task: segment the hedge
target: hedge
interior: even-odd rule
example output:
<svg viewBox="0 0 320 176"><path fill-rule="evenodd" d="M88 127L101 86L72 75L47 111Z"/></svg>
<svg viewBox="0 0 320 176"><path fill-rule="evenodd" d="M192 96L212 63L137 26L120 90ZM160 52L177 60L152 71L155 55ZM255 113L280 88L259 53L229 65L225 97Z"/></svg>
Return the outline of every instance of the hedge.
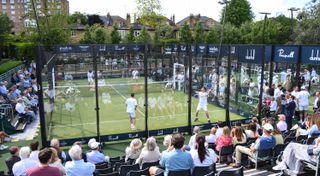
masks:
<svg viewBox="0 0 320 176"><path fill-rule="evenodd" d="M8 61L6 62L1 64L0 67L0 74L2 74L10 70L11 69L16 67L22 64L22 61Z"/></svg>

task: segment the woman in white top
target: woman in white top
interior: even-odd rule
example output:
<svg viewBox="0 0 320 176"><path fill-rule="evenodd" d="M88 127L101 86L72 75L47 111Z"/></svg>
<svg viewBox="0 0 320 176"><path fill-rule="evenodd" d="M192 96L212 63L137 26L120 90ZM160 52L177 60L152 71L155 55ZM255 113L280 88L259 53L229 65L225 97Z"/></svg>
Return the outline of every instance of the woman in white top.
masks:
<svg viewBox="0 0 320 176"><path fill-rule="evenodd" d="M141 163L150 162L155 162L160 160L161 154L159 150L159 148L156 143L156 139L153 137L149 137L144 145L144 148L143 148L139 157L136 161L136 163L143 164Z"/></svg>
<svg viewBox="0 0 320 176"><path fill-rule="evenodd" d="M166 153L171 151L175 148L171 145L172 135L166 135L164 138L163 144L166 148L166 150L162 151L162 156Z"/></svg>
<svg viewBox="0 0 320 176"><path fill-rule="evenodd" d="M60 174L64 176L65 174L66 176L66 171L64 167L61 162L61 161L58 156L58 152L55 148L51 147L50 150L52 151L52 155L51 162L50 161L49 166L58 168L60 170Z"/></svg>
<svg viewBox="0 0 320 176"><path fill-rule="evenodd" d="M199 133L196 137L196 141L197 145L196 149L192 149L190 152L191 155L194 163L195 168L196 167L204 167L212 165L215 161L216 163L216 156L215 152L211 149L209 148L208 150L205 146L205 137L203 134Z"/></svg>
<svg viewBox="0 0 320 176"><path fill-rule="evenodd" d="M126 148L125 152L126 154L125 159L126 163L128 159L133 159L133 160L138 158L141 152L141 149L142 143L140 139L133 139L130 144L130 146Z"/></svg>

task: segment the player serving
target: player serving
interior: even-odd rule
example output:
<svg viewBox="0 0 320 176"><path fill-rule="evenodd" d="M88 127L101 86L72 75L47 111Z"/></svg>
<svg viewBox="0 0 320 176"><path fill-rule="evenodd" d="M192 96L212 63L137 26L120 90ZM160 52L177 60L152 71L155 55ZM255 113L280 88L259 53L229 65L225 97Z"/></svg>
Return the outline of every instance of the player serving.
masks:
<svg viewBox="0 0 320 176"><path fill-rule="evenodd" d="M195 120L194 120L195 122L199 120L198 117L199 112L201 109L204 110L209 124L210 123L212 122L210 121L208 112L207 107L207 103L208 93L205 87L202 87L200 91L198 92L199 102L197 107L196 116Z"/></svg>

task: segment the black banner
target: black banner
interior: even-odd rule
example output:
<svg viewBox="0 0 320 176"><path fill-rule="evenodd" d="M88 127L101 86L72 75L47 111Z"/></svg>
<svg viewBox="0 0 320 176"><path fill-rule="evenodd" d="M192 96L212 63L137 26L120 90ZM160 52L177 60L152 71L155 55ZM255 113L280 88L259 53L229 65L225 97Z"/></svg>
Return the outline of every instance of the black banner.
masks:
<svg viewBox="0 0 320 176"><path fill-rule="evenodd" d="M248 63L257 64L261 64L262 58L263 47L262 46L246 45L241 45L243 46L238 46L239 60L239 62Z"/></svg>
<svg viewBox="0 0 320 176"><path fill-rule="evenodd" d="M304 64L316 65L320 65L320 46L303 46L301 49L301 63Z"/></svg>
<svg viewBox="0 0 320 176"><path fill-rule="evenodd" d="M298 61L298 46L275 46L274 59L275 62L292 63L297 63Z"/></svg>

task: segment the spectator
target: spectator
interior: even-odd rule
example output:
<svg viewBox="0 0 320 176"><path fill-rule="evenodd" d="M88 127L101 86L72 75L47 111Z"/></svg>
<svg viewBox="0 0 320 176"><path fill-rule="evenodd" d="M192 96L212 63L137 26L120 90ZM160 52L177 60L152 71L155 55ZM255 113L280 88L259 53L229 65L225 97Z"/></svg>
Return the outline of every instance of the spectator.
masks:
<svg viewBox="0 0 320 176"><path fill-rule="evenodd" d="M193 130L193 134L195 134L191 136L189 142L188 146L192 149L195 149L196 143L196 139L195 139L197 134L200 133L200 127L199 126L195 126Z"/></svg>
<svg viewBox="0 0 320 176"><path fill-rule="evenodd" d="M230 135L231 131L230 133L230 128L227 126L226 125L223 129L223 134L217 138L216 143L215 141L216 145L216 151L219 152L220 152L221 148L224 146L228 146L232 144L232 137Z"/></svg>
<svg viewBox="0 0 320 176"><path fill-rule="evenodd" d="M275 139L276 143L276 145L280 144L284 144L284 140L282 134L278 129L276 124L274 120L270 120L267 122L271 124L273 128L272 135Z"/></svg>
<svg viewBox="0 0 320 176"><path fill-rule="evenodd" d="M11 139L11 137L3 131L0 131L0 150L3 150L9 147L7 146L4 145L5 139L6 137Z"/></svg>
<svg viewBox="0 0 320 176"><path fill-rule="evenodd" d="M100 149L100 143L98 142L93 142L91 145L91 151L86 154L87 158L87 161L93 164L96 164L109 162L109 157L104 155L104 154L99 151Z"/></svg>
<svg viewBox="0 0 320 176"><path fill-rule="evenodd" d="M199 133L196 137L196 142L197 146L196 149L192 149L190 152L191 155L194 163L194 166L199 167L207 166L211 166L215 161L216 163L216 156L215 152L211 149L206 149L205 144L205 137L203 134Z"/></svg>
<svg viewBox="0 0 320 176"><path fill-rule="evenodd" d="M65 163L66 174L69 176L92 176L94 171L95 171L95 165L91 163L87 162L89 163L84 162L82 158L81 159L82 150L80 146L78 145L73 145L70 149L68 153L70 156L72 160Z"/></svg>
<svg viewBox="0 0 320 176"><path fill-rule="evenodd" d="M286 118L284 114L279 114L281 115L278 115L279 122L277 124L277 129L282 133L287 131L287 124L285 120L286 120Z"/></svg>
<svg viewBox="0 0 320 176"><path fill-rule="evenodd" d="M301 124L303 122L307 112L309 104L309 99L310 95L308 91L307 91L305 86L302 86L297 98L297 101L299 105L300 116L300 120Z"/></svg>
<svg viewBox="0 0 320 176"><path fill-rule="evenodd" d="M277 103L274 97L271 97L270 112L271 115L275 114L277 110Z"/></svg>
<svg viewBox="0 0 320 176"><path fill-rule="evenodd" d="M250 146L250 148L242 146L237 146L235 150L235 154L236 158L235 163L232 163L231 166L234 167L240 167L241 165L241 158L242 154L245 154L250 156L254 156L255 152L258 150L263 150L270 149L274 147L276 142L274 137L271 135L273 130L273 126L268 123L266 123L263 127L263 135L258 139L257 139L255 143Z"/></svg>
<svg viewBox="0 0 320 176"><path fill-rule="evenodd" d="M206 142L209 144L215 143L217 136L216 137L217 128L213 127L212 129L211 127L210 134L209 135L204 138L206 138Z"/></svg>
<svg viewBox="0 0 320 176"><path fill-rule="evenodd" d="M34 118L35 120L35 116L34 112L30 111L32 110L28 110L30 109L24 105L23 100L22 98L18 98L17 101L17 105L16 103L15 109L19 114L21 117L25 118L28 123L31 123L33 120Z"/></svg>
<svg viewBox="0 0 320 176"><path fill-rule="evenodd" d="M22 176L27 174L27 170L38 165L38 162L34 161L29 158L30 154L31 151L29 147L22 147L19 152L19 156L21 160L13 165L12 172L14 176Z"/></svg>
<svg viewBox="0 0 320 176"><path fill-rule="evenodd" d="M160 160L161 154L157 145L156 140L154 137L149 137L144 145L144 148L143 148L139 157L136 161L136 163L143 164L141 163L150 162L155 162Z"/></svg>
<svg viewBox="0 0 320 176"><path fill-rule="evenodd" d="M259 131L261 127L257 118L258 117L254 117L251 119L251 123L252 121L256 126L256 131L258 132Z"/></svg>
<svg viewBox="0 0 320 176"><path fill-rule="evenodd" d="M5 161L6 164L8 169L8 174L12 174L12 169L13 165L21 160L18 155L19 153L19 148L15 146L11 146L13 147L10 147L9 152L10 150L11 157L7 158Z"/></svg>
<svg viewBox="0 0 320 176"><path fill-rule="evenodd" d="M216 137L218 137L222 135L223 133L223 127L224 127L222 122L218 121L217 124L218 128L216 133Z"/></svg>
<svg viewBox="0 0 320 176"><path fill-rule="evenodd" d="M5 80L4 82L0 82L0 96L2 94L3 95L7 95L8 91L6 85L7 87L7 83Z"/></svg>
<svg viewBox="0 0 320 176"><path fill-rule="evenodd" d="M292 119L293 119L296 106L295 100L294 102L295 97L291 95L289 95L288 97L287 95L287 100L285 106L285 110L286 122L289 130L290 128L291 130L292 124Z"/></svg>
<svg viewBox="0 0 320 176"><path fill-rule="evenodd" d="M246 140L246 136L243 131L241 127L237 126L237 128L236 126L233 134L232 144L234 145L241 144L245 144L247 139Z"/></svg>
<svg viewBox="0 0 320 176"><path fill-rule="evenodd" d="M320 107L320 93L318 90L315 94L316 97L315 98L313 107L314 113L316 113Z"/></svg>
<svg viewBox="0 0 320 176"><path fill-rule="evenodd" d="M50 146L54 148L58 151L58 156L60 159L62 163L64 163L66 159L66 155L65 152L60 149L60 143L58 139L54 138L50 141Z"/></svg>
<svg viewBox="0 0 320 176"><path fill-rule="evenodd" d="M49 164L52 158L52 150L48 149L50 148L45 148L39 152L39 157L40 165L38 166L33 167L27 170L27 176L42 176L46 175L51 176L61 176L60 172L58 168L49 166Z"/></svg>
<svg viewBox="0 0 320 176"><path fill-rule="evenodd" d="M252 122L248 125L248 129L246 130L245 131L246 137L249 138L255 138L259 137L259 133L258 135L256 128L257 130L256 124Z"/></svg>
<svg viewBox="0 0 320 176"><path fill-rule="evenodd" d="M52 152L52 156L51 160L49 164L49 166L58 168L60 172L61 175L66 175L66 172L64 167L61 162L61 161L58 156L58 152L55 148L51 147L50 149Z"/></svg>
<svg viewBox="0 0 320 176"><path fill-rule="evenodd" d="M171 143L172 139L172 135L166 135L164 138L163 144L166 148L167 149L163 151L162 154L163 155L168 152L172 151L174 148L172 145L172 141Z"/></svg>
<svg viewBox="0 0 320 176"><path fill-rule="evenodd" d="M85 162L87 162L87 158L86 153L82 152L81 157L84 161ZM66 155L66 163L68 161L72 161L71 157L70 156L68 152ZM79 145L81 148L81 142L77 141L72 145ZM95 140L94 137L93 139Z"/></svg>
<svg viewBox="0 0 320 176"><path fill-rule="evenodd" d="M126 157L125 155L125 160L127 163L128 159L130 159L134 160L138 158L141 152L141 149L142 143L140 139L133 139L130 144L130 146L125 149Z"/></svg>
<svg viewBox="0 0 320 176"><path fill-rule="evenodd" d="M30 157L29 157L30 159L35 161L38 162L39 162L39 157L38 159L39 155L39 149L38 151L39 143L38 141L32 141L30 145L31 153L30 152Z"/></svg>
<svg viewBox="0 0 320 176"><path fill-rule="evenodd" d="M179 134L174 134L172 137L172 144L174 148L174 150L165 154L161 157L160 164L165 170L165 176L168 176L168 172L171 171L190 170L194 167L194 164L191 156L190 153L189 153L182 151L182 147L184 146L185 137L184 139L183 135L178 133ZM159 168L155 167L152 167L149 169L150 175L155 175L162 172L163 170Z"/></svg>

